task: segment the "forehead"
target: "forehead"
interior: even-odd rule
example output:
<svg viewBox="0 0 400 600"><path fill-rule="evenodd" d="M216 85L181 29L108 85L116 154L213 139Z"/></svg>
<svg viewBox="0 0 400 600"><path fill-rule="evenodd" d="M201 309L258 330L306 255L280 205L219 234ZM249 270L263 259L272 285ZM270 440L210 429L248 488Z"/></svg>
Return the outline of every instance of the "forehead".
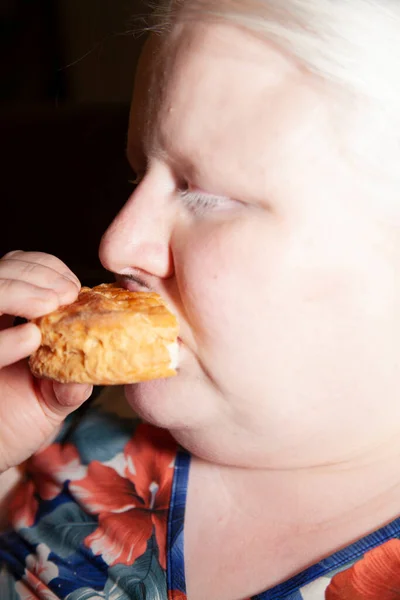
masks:
<svg viewBox="0 0 400 600"><path fill-rule="evenodd" d="M252 168L265 176L265 165L277 163L280 156L297 152L298 148L316 127L316 117L320 99L310 86L309 79L294 62L271 45L253 35L233 26L218 24L187 24L176 27L163 48L153 72L153 81L147 97L147 114L141 140L145 153L173 163L187 163L188 169L201 170L202 165L207 169L212 163L215 174L223 163L233 171L243 167L243 156L253 156Z"/></svg>

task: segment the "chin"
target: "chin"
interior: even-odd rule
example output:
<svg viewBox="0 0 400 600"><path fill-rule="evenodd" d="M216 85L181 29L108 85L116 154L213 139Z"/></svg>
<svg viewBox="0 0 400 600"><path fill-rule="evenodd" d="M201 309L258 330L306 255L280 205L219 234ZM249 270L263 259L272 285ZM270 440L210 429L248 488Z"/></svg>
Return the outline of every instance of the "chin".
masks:
<svg viewBox="0 0 400 600"><path fill-rule="evenodd" d="M125 394L127 401L132 409L141 419L155 426L171 430L189 429L202 427L208 422L215 406L215 400L203 380L187 377L180 372L176 377L162 379L125 386Z"/></svg>
<svg viewBox="0 0 400 600"><path fill-rule="evenodd" d="M173 421L173 415L169 406L171 403L169 400L170 394L169 387L171 387L168 380L160 380L145 382L137 384L124 386L125 394L127 401L135 413L142 419L154 425L161 427L168 428L169 423Z"/></svg>

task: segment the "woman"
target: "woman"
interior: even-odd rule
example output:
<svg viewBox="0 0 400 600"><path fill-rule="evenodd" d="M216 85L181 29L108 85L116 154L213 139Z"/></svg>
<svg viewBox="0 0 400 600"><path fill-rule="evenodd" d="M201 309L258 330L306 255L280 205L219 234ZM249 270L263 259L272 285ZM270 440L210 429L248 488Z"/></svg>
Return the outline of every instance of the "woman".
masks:
<svg viewBox="0 0 400 600"><path fill-rule="evenodd" d="M163 33L157 50L150 48L151 69L141 66L129 130L128 157L141 182L102 238L100 260L128 290L157 290L167 301L181 322L181 357L178 377L125 388L128 405L145 423L112 416L110 403L104 402L106 412L90 411L71 435L67 424L57 442L47 445L66 417L90 395L90 390L31 380L24 359L41 341L33 324L10 329L11 317L5 317L1 339L1 471L12 480L11 468L26 460L28 475L11 497L10 528L1 539L3 598L165 598L194 600L400 598L400 445L399 362L400 350L399 121L400 7L394 2L306 0L224 1L186 0L160 12ZM16 252L2 258L0 312L30 318L75 299L79 285L72 273L53 256Z"/></svg>

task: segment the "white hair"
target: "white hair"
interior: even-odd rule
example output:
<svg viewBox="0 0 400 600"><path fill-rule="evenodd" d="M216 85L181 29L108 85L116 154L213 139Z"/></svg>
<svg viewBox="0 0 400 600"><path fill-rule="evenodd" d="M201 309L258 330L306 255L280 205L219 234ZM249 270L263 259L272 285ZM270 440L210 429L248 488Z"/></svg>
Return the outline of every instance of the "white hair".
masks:
<svg viewBox="0 0 400 600"><path fill-rule="evenodd" d="M337 118L344 129L351 125L353 133L353 147L358 155L366 156L381 168L400 178L400 0L162 0L156 3L155 15L157 31L169 31L176 21L222 19L245 28L263 37L294 57L297 62L341 94L350 99L351 110L344 114L342 102Z"/></svg>

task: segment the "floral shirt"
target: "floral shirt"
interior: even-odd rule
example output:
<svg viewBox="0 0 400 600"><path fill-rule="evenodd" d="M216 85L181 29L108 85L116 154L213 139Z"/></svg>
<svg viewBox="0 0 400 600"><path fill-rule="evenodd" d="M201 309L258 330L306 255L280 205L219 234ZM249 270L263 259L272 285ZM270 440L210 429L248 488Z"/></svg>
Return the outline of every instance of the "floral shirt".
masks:
<svg viewBox="0 0 400 600"><path fill-rule="evenodd" d="M183 542L183 528L190 458L166 432L143 423L129 416L108 412L101 401L88 410L75 427L68 421L59 437L52 445L29 460L26 466L26 473L13 498L10 513L11 529L0 536L0 600L186 600ZM400 518L381 529L321 561L287 581L248 600L400 600Z"/></svg>

